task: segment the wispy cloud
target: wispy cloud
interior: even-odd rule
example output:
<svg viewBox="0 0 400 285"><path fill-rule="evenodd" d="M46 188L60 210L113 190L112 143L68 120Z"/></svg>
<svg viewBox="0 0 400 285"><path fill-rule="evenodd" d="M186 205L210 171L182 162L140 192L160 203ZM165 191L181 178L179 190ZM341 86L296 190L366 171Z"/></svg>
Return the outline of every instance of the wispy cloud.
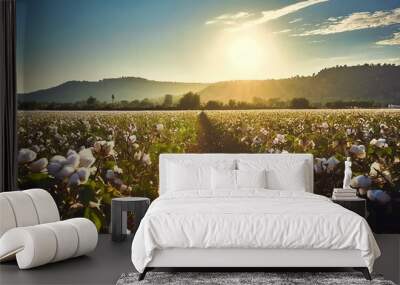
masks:
<svg viewBox="0 0 400 285"><path fill-rule="evenodd" d="M234 29L239 29L247 27L256 26L265 23L269 21L274 20L289 14L294 13L302 9L306 8L310 6L329 1L330 0L304 0L291 5L286 6L282 8L273 10L262 11L260 15L256 15L246 12L241 12L234 14L224 14L216 17L206 22L207 25L216 24L221 24L230 26ZM252 15L251 19L248 18ZM295 19L299 21L301 20Z"/></svg>
<svg viewBox="0 0 400 285"><path fill-rule="evenodd" d="M299 22L303 20L302 18L297 18L291 21L289 21L289 24L293 24Z"/></svg>
<svg viewBox="0 0 400 285"><path fill-rule="evenodd" d="M284 29L284 30L273 32L275 34L282 34L287 33L293 30L289 29Z"/></svg>
<svg viewBox="0 0 400 285"><path fill-rule="evenodd" d="M344 17L336 17L338 18L331 17L319 28L314 30L306 31L297 35L300 36L321 35L325 35L345 32L357 30L387 26L400 23L400 7L392 10L386 11L364 12L356 12Z"/></svg>
<svg viewBox="0 0 400 285"><path fill-rule="evenodd" d="M395 32L392 37L392 38L387 39L376 42L376 44L381 45L391 45L389 46L396 45L400 45L400 32Z"/></svg>
<svg viewBox="0 0 400 285"><path fill-rule="evenodd" d="M321 43L326 41L324 40L313 40L311 41L310 42L310 43L315 44Z"/></svg>
<svg viewBox="0 0 400 285"><path fill-rule="evenodd" d="M221 24L230 25L236 23L236 21L244 19L249 17L252 16L252 13L242 11L237 13L231 14L224 14L214 18L215 19L210 20L205 23L206 25L217 24Z"/></svg>

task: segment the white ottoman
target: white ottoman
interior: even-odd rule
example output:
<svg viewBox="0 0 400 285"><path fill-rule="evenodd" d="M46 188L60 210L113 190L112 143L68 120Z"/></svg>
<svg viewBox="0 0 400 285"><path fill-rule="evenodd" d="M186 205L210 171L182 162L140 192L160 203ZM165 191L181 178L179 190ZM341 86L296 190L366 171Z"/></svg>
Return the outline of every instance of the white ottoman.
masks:
<svg viewBox="0 0 400 285"><path fill-rule="evenodd" d="M98 235L96 227L90 220L83 218L77 218L61 221L59 221L59 214L56 206L51 196L47 191L40 189L33 189L31 190L0 193L0 261L10 260L16 258L18 265L20 269L26 269L86 254L94 250L97 244L98 239Z"/></svg>

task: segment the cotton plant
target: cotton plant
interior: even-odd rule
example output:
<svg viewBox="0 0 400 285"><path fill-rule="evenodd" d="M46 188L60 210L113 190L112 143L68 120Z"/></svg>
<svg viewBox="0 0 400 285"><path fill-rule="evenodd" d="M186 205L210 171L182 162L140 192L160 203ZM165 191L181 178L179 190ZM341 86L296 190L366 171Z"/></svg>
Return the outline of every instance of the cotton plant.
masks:
<svg viewBox="0 0 400 285"><path fill-rule="evenodd" d="M96 160L92 153L92 151L89 147L88 149L84 148L77 153L77 152L73 150L69 150L66 156L58 155L53 156L50 160L50 162L47 168L50 175L61 181L66 181L69 186L77 186L86 183L90 177L91 169Z"/></svg>

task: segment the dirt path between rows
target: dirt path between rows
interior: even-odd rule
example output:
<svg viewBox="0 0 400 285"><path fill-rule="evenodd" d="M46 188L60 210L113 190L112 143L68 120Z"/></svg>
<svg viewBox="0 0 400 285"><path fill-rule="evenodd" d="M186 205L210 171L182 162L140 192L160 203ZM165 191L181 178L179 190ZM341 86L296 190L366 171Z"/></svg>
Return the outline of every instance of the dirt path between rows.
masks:
<svg viewBox="0 0 400 285"><path fill-rule="evenodd" d="M247 148L243 145L239 143L228 133L222 134L214 127L207 116L206 112L201 112L198 116L198 128L196 152L203 153L244 153L248 152Z"/></svg>

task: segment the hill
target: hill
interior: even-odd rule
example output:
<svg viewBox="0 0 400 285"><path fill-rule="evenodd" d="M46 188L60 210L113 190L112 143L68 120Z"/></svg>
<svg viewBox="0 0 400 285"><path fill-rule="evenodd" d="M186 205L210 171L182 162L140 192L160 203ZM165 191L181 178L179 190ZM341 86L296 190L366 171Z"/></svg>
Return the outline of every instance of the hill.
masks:
<svg viewBox="0 0 400 285"><path fill-rule="evenodd" d="M155 99L162 97L166 94L179 95L186 93L190 91L194 92L198 92L206 87L207 84L197 83L166 82L149 80L135 77L122 77L124 78L105 79L97 81L69 81L55 87L19 95L19 102L44 102L67 103L85 100L91 96L100 101L110 102L113 93L116 101L142 99L146 98Z"/></svg>
<svg viewBox="0 0 400 285"><path fill-rule="evenodd" d="M340 100L347 101L355 100L366 101L373 101L388 104L400 104L400 66L387 64L370 65L366 64L357 66L340 66L324 69L311 76L298 76L286 79L268 80L249 80L227 81L208 84L202 83L163 82L134 77L127 77L111 79L104 79L96 82L82 81L69 81L58 86L25 94L19 95L19 102L45 102L68 103L85 100L91 96L100 101L110 102L113 93L116 101L142 99L158 99L166 94L181 95L190 91L199 93L202 101L218 100L226 103L231 99L238 101L252 102L255 97L266 100L273 98L278 98L282 100L286 100L296 97L304 97L313 102L323 103Z"/></svg>
<svg viewBox="0 0 400 285"><path fill-rule="evenodd" d="M255 97L261 98L267 100L273 98L278 98L285 100L295 97L304 97L313 102L326 102L340 100L372 100L377 102L399 104L400 102L400 66L392 65L366 65L356 66L341 66L323 69L318 73L311 76L297 76L289 79L269 80L264 80L228 81L211 84L200 92L201 97L204 102L211 100L218 100L226 103L231 99L249 102Z"/></svg>

